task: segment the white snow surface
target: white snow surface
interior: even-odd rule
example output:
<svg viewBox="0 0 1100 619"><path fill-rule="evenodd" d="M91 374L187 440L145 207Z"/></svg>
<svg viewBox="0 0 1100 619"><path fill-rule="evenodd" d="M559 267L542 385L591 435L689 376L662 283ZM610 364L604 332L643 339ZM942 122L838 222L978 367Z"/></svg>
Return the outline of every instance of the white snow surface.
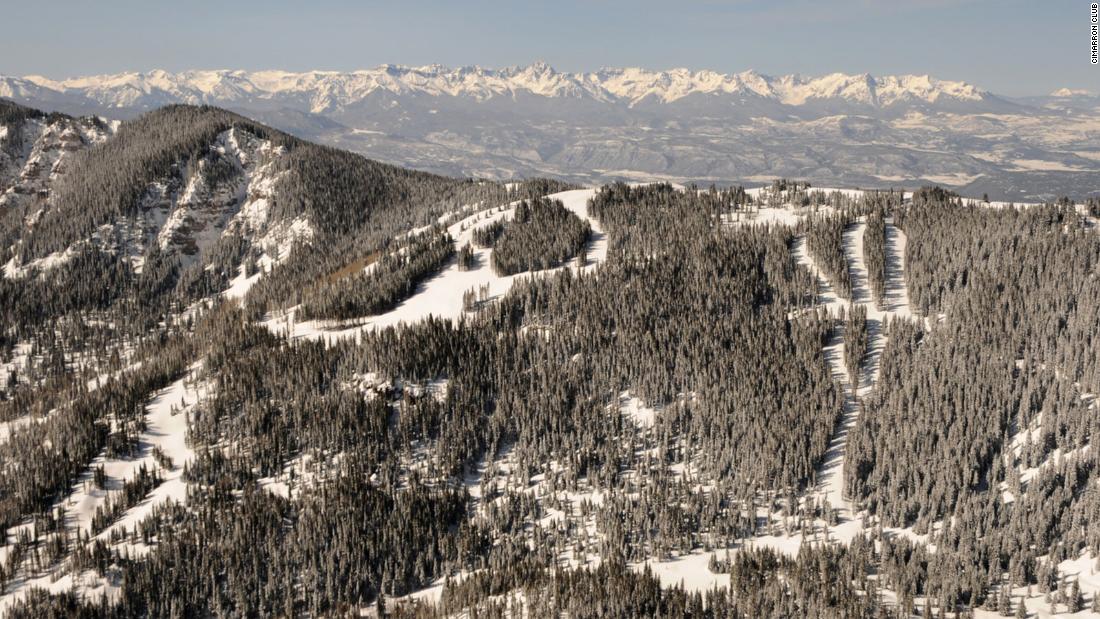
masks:
<svg viewBox="0 0 1100 619"><path fill-rule="evenodd" d="M638 397L630 395L629 391L625 391L620 394L619 401L619 408L621 413L627 417L640 428L647 428L652 427L658 414L658 410L651 407Z"/></svg>

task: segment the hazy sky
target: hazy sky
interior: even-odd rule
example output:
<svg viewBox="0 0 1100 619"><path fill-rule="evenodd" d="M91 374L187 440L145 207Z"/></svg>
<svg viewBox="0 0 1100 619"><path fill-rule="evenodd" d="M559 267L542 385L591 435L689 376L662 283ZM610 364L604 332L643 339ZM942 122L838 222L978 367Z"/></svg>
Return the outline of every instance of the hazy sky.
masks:
<svg viewBox="0 0 1100 619"><path fill-rule="evenodd" d="M331 0L298 1L81 1L15 2L3 0L4 32L0 39L0 74L59 77L134 70L207 68L351 70L385 63L508 66L544 60L560 70L591 70L606 66L640 66L659 69L681 66L733 72L752 68L768 74L841 72L882 74L913 73L964 80L1006 95L1044 94L1060 86L1100 90L1100 67L1089 64L1089 2L1081 0L683 0L672 2L610 0L504 1L483 0L362 2Z"/></svg>

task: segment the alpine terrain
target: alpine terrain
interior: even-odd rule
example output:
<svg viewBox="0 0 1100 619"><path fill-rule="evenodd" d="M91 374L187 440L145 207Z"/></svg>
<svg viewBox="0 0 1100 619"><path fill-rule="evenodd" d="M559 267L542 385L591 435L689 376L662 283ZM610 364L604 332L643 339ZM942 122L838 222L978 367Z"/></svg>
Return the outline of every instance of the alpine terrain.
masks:
<svg viewBox="0 0 1100 619"><path fill-rule="evenodd" d="M1100 96L1094 92L1062 88L1045 97L1007 98L967 83L920 75L831 74L815 77L765 75L754 71L726 74L706 70L613 68L584 73L559 72L543 62L526 66L503 68L386 65L353 72L216 71L136 72L55 80L35 75L0 77L0 96L37 108L125 119L170 103L209 104L231 109L296 135L402 165L443 174L508 180L543 175L589 184L659 179L682 183L763 185L778 177L799 178L823 185L881 188L935 184L971 195L1030 202L1051 201L1063 195L1097 195L1095 179L1100 172Z"/></svg>
<svg viewBox="0 0 1100 619"><path fill-rule="evenodd" d="M384 67L355 73L157 72L55 81L32 77L1 81L0 126L0 614L6 617L1007 617L1100 616L1100 112L1096 99L1072 93L1043 100L1008 100L966 84L921 77L829 76L818 78L625 69L572 75L536 65L507 70Z"/></svg>

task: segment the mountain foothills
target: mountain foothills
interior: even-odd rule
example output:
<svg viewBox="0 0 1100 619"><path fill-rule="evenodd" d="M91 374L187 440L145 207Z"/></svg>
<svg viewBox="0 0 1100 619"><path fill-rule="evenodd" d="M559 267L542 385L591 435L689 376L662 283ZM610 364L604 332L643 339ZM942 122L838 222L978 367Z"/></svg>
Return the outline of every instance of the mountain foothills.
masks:
<svg viewBox="0 0 1100 619"><path fill-rule="evenodd" d="M1100 255L1098 198L1021 204L971 199L932 185L914 191L825 189L781 178L756 189L613 183L594 189L542 178L510 183L454 178L394 166L312 143L219 107L170 104L121 121L69 116L0 101L0 529L0 612L9 617L375 616L776 617L1100 616L1100 413ZM871 107L1009 104L964 86L910 80L866 80L836 90L872 88ZM470 83L522 75L587 89L573 101L604 105L611 96L580 78L532 68L513 72L467 71ZM814 82L741 77L746 88L791 107ZM389 97L417 78L422 93L445 72L386 68ZM224 97L228 83L255 83L255 74L213 73L187 77ZM613 95L621 109L645 108L649 95ZM269 74L265 85L325 78ZM914 87L949 93L915 99Z"/></svg>
<svg viewBox="0 0 1100 619"><path fill-rule="evenodd" d="M660 71L632 68L568 74L541 63L505 69L385 66L353 72L207 71L128 73L57 80L37 76L0 77L0 96L38 107L124 119L170 103L219 105L297 135L402 165L445 174L506 180L541 175L585 183L662 178L670 181L763 184L777 177L799 177L820 184L884 188L935 183L972 195L987 193L997 199L1043 201L1066 195L1086 197L1097 189L1091 181L1100 171L1100 98L1094 93L1062 89L1049 96L1009 99L964 83L919 76L828 75L819 77L769 76L750 71L733 74L683 69Z"/></svg>

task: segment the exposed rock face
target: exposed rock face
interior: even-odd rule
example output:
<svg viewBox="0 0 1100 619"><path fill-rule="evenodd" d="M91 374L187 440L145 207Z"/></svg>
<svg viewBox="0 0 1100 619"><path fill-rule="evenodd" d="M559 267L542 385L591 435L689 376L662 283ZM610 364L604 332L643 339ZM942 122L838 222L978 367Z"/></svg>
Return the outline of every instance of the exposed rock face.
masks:
<svg viewBox="0 0 1100 619"><path fill-rule="evenodd" d="M266 254L273 262L284 256L295 241L311 238L313 230L307 221L272 221L271 212L276 200L278 181L286 174L278 170L279 161L288 151L239 127L221 132L200 158L175 163L169 174L149 184L141 196L137 216L121 218L100 228L92 237L79 241L127 253L140 271L143 257L152 246L174 255L184 267L193 264L227 232L238 236L257 254ZM67 162L77 153L105 141L115 133L119 123L95 117L74 118L58 114L48 116L37 114L9 121L0 126L0 210L4 223L5 239L14 241L52 207L51 196L57 182L65 175ZM73 254L74 246L53 255L21 265L5 256L5 272L12 276L25 273L29 267L51 267L68 259Z"/></svg>
<svg viewBox="0 0 1100 619"><path fill-rule="evenodd" d="M55 115L26 118L0 126L0 208L15 206L32 206L48 199L50 186L59 175L64 174L66 160L74 153L104 140L112 134L118 123L90 117L76 118Z"/></svg>

